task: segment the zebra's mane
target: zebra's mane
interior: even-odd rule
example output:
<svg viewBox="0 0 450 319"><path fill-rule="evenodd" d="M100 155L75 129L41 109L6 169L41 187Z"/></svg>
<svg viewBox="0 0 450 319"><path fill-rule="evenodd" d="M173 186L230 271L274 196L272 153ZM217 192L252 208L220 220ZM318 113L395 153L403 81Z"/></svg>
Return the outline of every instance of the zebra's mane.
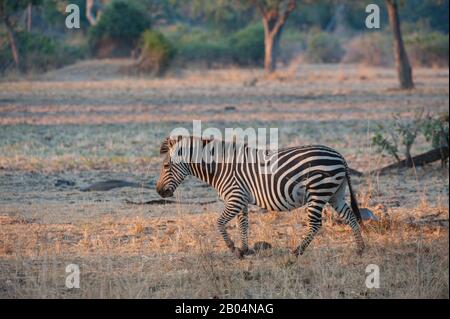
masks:
<svg viewBox="0 0 450 319"><path fill-rule="evenodd" d="M194 145L193 140L200 141L201 141L203 147L207 144L213 141L216 142L225 144L226 142L222 140L218 139L210 138L202 138L195 136L191 136L193 135L185 136L182 135L178 136L170 136L165 138L161 144L160 149L160 155L166 154L170 151L173 146L184 138L189 139L190 145ZM244 146L247 147L247 143L243 143ZM233 144L237 143L234 140Z"/></svg>
<svg viewBox="0 0 450 319"><path fill-rule="evenodd" d="M173 146L178 142L185 138L190 140L190 145L192 145L194 140L201 140L203 145L204 146L209 143L213 141L215 139L211 139L196 137L191 135L189 136L185 136L179 135L181 136L170 136L165 138L161 144L160 149L160 155L162 155L168 153ZM215 141L220 141L216 139Z"/></svg>

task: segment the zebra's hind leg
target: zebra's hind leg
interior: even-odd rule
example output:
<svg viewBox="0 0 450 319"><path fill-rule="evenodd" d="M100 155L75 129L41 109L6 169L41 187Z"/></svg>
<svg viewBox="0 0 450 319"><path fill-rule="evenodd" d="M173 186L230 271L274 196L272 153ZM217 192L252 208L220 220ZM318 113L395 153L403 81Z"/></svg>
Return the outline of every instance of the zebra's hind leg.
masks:
<svg viewBox="0 0 450 319"><path fill-rule="evenodd" d="M307 234L300 245L295 249L293 253L297 256L303 254L305 250L311 242L316 234L320 229L322 225L322 212L325 202L318 200L309 200L307 209L309 224L309 229Z"/></svg>
<svg viewBox="0 0 450 319"><path fill-rule="evenodd" d="M240 234L241 242L241 254L244 255L249 255L254 254L254 250L249 248L248 243L248 231L249 227L248 218L248 209L246 205L237 216L238 220Z"/></svg>
<svg viewBox="0 0 450 319"><path fill-rule="evenodd" d="M230 220L231 220L242 210L242 205L237 205L234 201L230 201L225 204L225 207L221 215L217 221L217 225L219 233L221 234L224 240L227 247L240 258L242 257L242 252L241 254L240 249L236 248L227 231L226 230L226 226Z"/></svg>
<svg viewBox="0 0 450 319"><path fill-rule="evenodd" d="M338 214L351 228L356 242L357 248L357 255L361 255L364 250L365 246L361 233L360 226L355 215L351 209L346 202L344 198L339 199L331 201L330 203L335 210Z"/></svg>

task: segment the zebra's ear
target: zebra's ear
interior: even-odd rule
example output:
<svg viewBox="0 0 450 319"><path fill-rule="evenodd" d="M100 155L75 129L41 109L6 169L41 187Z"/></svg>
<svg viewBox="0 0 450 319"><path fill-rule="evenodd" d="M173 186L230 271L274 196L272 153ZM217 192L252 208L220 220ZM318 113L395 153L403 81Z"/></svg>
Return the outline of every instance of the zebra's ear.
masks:
<svg viewBox="0 0 450 319"><path fill-rule="evenodd" d="M174 140L176 139L170 137L166 137L161 144L160 149L160 155L162 155L168 153L171 148L176 144L177 140Z"/></svg>

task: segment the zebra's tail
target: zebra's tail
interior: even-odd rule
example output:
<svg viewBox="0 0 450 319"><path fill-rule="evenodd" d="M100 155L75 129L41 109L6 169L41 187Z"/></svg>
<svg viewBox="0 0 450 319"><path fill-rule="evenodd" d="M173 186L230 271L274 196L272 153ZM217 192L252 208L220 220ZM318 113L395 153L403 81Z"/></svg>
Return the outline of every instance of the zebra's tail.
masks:
<svg viewBox="0 0 450 319"><path fill-rule="evenodd" d="M358 204L355 195L353 191L349 172L347 164L346 166L346 176L349 188L351 203L351 207L357 219L358 223L362 226L362 219Z"/></svg>

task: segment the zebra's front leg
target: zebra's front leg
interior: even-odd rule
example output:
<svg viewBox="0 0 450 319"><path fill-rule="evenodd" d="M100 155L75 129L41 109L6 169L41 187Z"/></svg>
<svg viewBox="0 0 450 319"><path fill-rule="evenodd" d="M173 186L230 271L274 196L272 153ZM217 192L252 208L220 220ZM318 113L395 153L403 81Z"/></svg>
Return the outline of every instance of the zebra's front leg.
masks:
<svg viewBox="0 0 450 319"><path fill-rule="evenodd" d="M307 210L308 214L308 232L300 245L295 249L293 253L297 256L302 255L306 249L313 239L316 234L320 229L322 225L322 211L325 204L324 202L320 201L311 200L308 204Z"/></svg>
<svg viewBox="0 0 450 319"><path fill-rule="evenodd" d="M249 207L245 206L238 215L238 222L240 234L241 242L241 250L240 254L243 255L249 255L254 254L254 250L250 249L248 245L248 232L249 228L248 215L248 208Z"/></svg>
<svg viewBox="0 0 450 319"><path fill-rule="evenodd" d="M225 205L225 207L222 213L217 222L218 231L222 236L224 240L227 247L234 253L239 257L243 257L242 256L240 249L236 248L227 231L226 230L226 226L230 220L231 220L242 210L242 205L238 205L235 201L228 201Z"/></svg>

